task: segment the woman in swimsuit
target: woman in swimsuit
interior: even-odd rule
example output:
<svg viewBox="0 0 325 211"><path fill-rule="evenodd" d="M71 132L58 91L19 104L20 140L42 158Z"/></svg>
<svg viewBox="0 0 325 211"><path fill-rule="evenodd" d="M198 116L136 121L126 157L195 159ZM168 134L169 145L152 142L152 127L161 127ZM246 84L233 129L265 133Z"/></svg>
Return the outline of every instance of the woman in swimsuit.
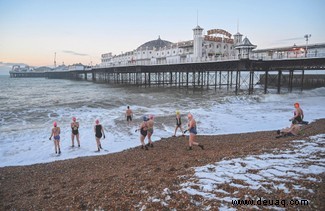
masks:
<svg viewBox="0 0 325 211"><path fill-rule="evenodd" d="M52 131L50 138L48 139L51 140L52 136L54 137L55 153L61 154L60 147L60 127L57 127L57 123L55 121L53 124L54 128L53 126Z"/></svg>
<svg viewBox="0 0 325 211"><path fill-rule="evenodd" d="M151 139L151 137L153 133L154 129L153 130L154 123L153 118L154 120L154 116L152 114L151 116L150 114L149 119L147 122L147 128L148 126L147 132L148 138L148 142L147 146L153 147L153 143Z"/></svg>
<svg viewBox="0 0 325 211"><path fill-rule="evenodd" d="M146 148L144 149L148 150L148 148L145 144L144 142L146 135L147 137L148 129L147 122L148 120L146 116L143 116L143 122L141 124L139 129L136 130L140 130L140 141L142 146L141 147L142 149Z"/></svg>
<svg viewBox="0 0 325 211"><path fill-rule="evenodd" d="M184 136L184 132L183 132L181 119L180 112L178 111L176 111L176 124L175 131L173 137L177 136L176 135L177 130L179 127L181 131L183 136Z"/></svg>
<svg viewBox="0 0 325 211"><path fill-rule="evenodd" d="M99 153L100 149L102 149L101 143L100 139L102 138L102 135L105 140L105 138L104 129L102 125L100 123L99 125L99 120L97 120L95 121L96 125L94 127L95 136L98 150Z"/></svg>
<svg viewBox="0 0 325 211"><path fill-rule="evenodd" d="M303 120L304 116L303 111L300 107L299 103L295 103L294 105L295 109L294 113L294 117L290 119L290 121L294 121L295 120L299 123L303 122Z"/></svg>
<svg viewBox="0 0 325 211"><path fill-rule="evenodd" d="M78 147L80 147L79 134L78 127L79 129L79 122L76 122L76 117L74 117L72 118L73 122L71 124L72 134L71 132L72 147L74 147L74 137L76 136L77 141L78 143Z"/></svg>
<svg viewBox="0 0 325 211"><path fill-rule="evenodd" d="M204 146L196 142L195 141L197 132L196 127L196 123L195 119L194 119L192 114L189 113L188 116L188 121L189 119L188 125L188 129L186 129L190 132L189 139L189 150L192 150L192 145L196 145L200 147L202 149L204 149Z"/></svg>

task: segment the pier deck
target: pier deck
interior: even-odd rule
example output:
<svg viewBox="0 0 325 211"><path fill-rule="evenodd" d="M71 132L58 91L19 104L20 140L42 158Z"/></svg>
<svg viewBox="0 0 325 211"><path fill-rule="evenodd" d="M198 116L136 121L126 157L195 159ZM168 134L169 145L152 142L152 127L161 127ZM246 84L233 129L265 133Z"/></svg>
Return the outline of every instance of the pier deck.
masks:
<svg viewBox="0 0 325 211"><path fill-rule="evenodd" d="M90 70L80 71L64 71L60 72L56 71L48 72L43 72L45 78L54 79L89 80L117 84L125 84L141 86L164 86L189 87L207 89L227 88L227 90L232 90L237 94L242 91L247 91L251 95L257 87L263 90L267 94L269 86L276 86L278 94L285 86L290 93L295 86L303 90L307 80L313 80L312 77L305 77L305 73L312 70L317 71L325 70L325 58L300 58L298 59L270 60L253 60L247 59L211 62L193 63L171 64L157 65L115 66L103 68L94 68ZM25 74L10 72L10 77L28 77ZM325 86L324 79L316 86Z"/></svg>

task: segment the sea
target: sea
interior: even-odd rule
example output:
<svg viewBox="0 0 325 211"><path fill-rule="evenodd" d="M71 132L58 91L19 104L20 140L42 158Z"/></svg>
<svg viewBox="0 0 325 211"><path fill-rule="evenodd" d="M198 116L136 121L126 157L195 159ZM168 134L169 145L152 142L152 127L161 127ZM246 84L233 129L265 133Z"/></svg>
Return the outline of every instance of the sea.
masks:
<svg viewBox="0 0 325 211"><path fill-rule="evenodd" d="M87 156L95 156L114 153L140 146L139 132L135 132L142 120L143 116L154 115L155 127L152 139L156 141L173 136L175 127L175 115L178 110L181 114L183 127L186 127L188 113L192 113L197 122L198 135L208 135L229 134L282 129L291 125L289 120L293 115L294 108L293 104L298 101L305 114L305 120L311 122L321 118L325 118L325 87L302 91L298 90L289 93L283 88L283 94L276 94L276 90L270 89L268 94L257 92L251 95L243 94L235 95L233 91L228 92L219 89L203 90L197 90L174 87L142 87L101 83L94 83L90 81L83 81L37 78L9 78L9 76L0 76L0 167L30 165ZM61 129L61 156L56 156L53 141L49 140L54 120ZM104 150L98 153L94 133L94 126L97 118L105 129L106 138L101 140ZM81 147L71 147L71 127L72 117L76 117L79 125ZM126 123L125 112L128 105L133 110L134 116L131 124ZM182 135L179 130L176 135Z"/></svg>

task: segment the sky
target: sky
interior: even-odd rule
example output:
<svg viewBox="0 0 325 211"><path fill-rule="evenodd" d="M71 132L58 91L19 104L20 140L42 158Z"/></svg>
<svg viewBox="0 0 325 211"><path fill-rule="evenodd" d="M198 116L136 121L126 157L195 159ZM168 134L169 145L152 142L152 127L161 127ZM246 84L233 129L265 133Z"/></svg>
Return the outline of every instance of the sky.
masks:
<svg viewBox="0 0 325 211"><path fill-rule="evenodd" d="M199 0L89 0L0 0L0 75L7 75L12 66L16 64L34 66L53 66L55 53L57 65L62 64L68 65L79 63L86 65L94 65L100 63L101 54L111 52L115 54L134 50L144 43L159 38L173 42L184 41L193 39L192 29L198 25L204 28L204 34L211 29L223 29L234 35L238 31L249 39L258 49L305 44L304 34L312 34L308 43L325 43L325 15L323 11L325 7L325 0Z"/></svg>

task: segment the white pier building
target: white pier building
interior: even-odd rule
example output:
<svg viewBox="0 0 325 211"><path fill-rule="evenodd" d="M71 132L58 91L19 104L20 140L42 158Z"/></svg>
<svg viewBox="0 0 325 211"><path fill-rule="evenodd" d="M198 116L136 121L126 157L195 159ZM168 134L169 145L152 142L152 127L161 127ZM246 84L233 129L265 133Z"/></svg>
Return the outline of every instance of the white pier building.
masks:
<svg viewBox="0 0 325 211"><path fill-rule="evenodd" d="M117 55L113 55L112 53L106 53L101 55L101 67L136 65L146 65L169 64L196 62L214 61L235 59L248 58L253 49L257 47L246 38L242 39L243 35L239 33L232 36L232 34L222 29L214 29L208 30L206 35L203 35L203 28L196 26L193 30L193 40L184 41L175 43L168 41L162 40L159 36L157 40L153 40L145 43L134 50Z"/></svg>

